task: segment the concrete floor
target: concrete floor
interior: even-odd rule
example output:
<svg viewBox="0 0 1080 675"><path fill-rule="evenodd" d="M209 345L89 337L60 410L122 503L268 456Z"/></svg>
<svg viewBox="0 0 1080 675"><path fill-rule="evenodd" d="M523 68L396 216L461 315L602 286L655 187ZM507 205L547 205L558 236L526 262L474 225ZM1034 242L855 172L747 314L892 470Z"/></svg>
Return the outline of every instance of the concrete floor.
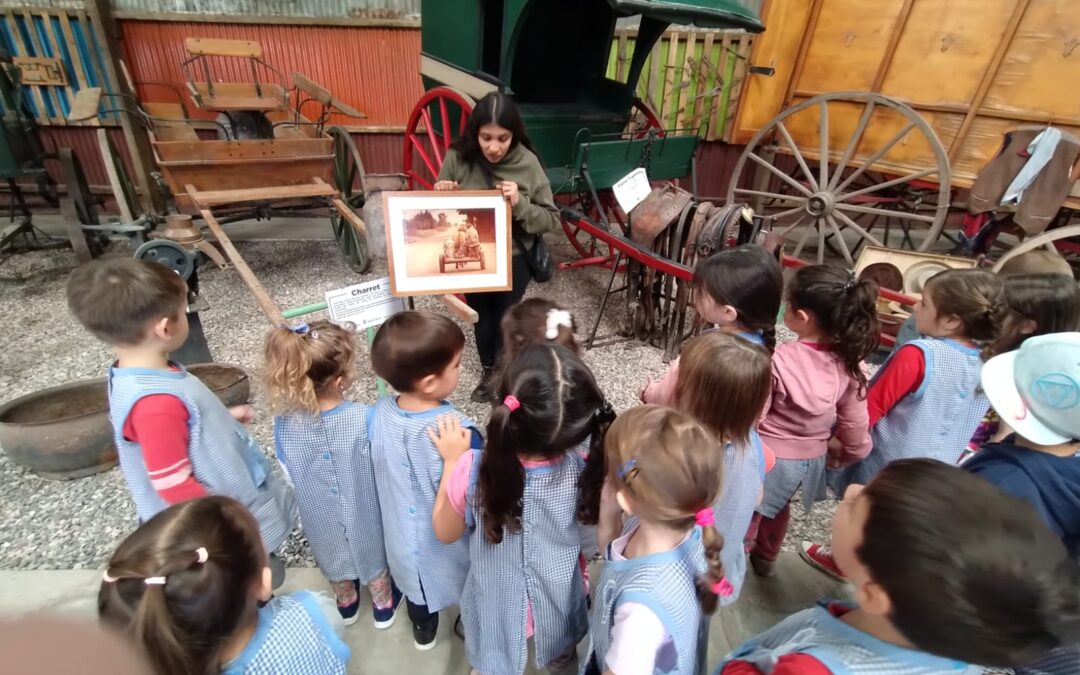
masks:
<svg viewBox="0 0 1080 675"><path fill-rule="evenodd" d="M713 617L710 635L709 653L710 668L741 642L823 597L842 597L847 589L801 561L796 554L784 553L778 562L776 576L766 580L749 573L740 600ZM418 652L413 648L410 624L404 611L400 612L394 626L386 631L376 631L367 616L346 629L346 640L352 650L349 672L370 675L440 675L468 672L463 642L452 633L456 609L443 611L437 646L429 652ZM0 571L0 616L19 616L39 611L60 613L70 618L93 620L96 614L96 598L101 576L101 571L79 570L75 571ZM311 568L290 568L280 593L303 589L328 590L318 570Z"/></svg>

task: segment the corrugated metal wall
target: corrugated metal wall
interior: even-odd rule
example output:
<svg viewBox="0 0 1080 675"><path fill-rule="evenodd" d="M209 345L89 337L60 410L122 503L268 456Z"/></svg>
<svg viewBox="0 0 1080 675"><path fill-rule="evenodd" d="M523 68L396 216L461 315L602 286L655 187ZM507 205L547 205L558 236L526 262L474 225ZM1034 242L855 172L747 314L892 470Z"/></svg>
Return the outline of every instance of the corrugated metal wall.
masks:
<svg viewBox="0 0 1080 675"><path fill-rule="evenodd" d="M111 6L118 15L131 14L190 14L194 17L211 15L254 17L290 17L348 19L419 20L421 0L112 0ZM27 8L84 9L84 2L80 0L0 0L0 8L22 9Z"/></svg>
<svg viewBox="0 0 1080 675"><path fill-rule="evenodd" d="M301 72L330 90L334 95L368 115L364 121L338 115L332 116L332 124L403 127L414 104L423 92L419 71L420 32L413 29L350 27L136 21L125 20L121 22L126 60L135 81L165 81L184 90L184 80L180 65L187 55L183 45L186 37L201 37L254 40L262 44L265 62L290 77L292 71ZM244 59L211 59L211 74L218 81L250 82L251 76ZM161 88L139 88L142 100L167 100ZM314 115L315 105L304 110ZM196 115L189 99L187 109Z"/></svg>

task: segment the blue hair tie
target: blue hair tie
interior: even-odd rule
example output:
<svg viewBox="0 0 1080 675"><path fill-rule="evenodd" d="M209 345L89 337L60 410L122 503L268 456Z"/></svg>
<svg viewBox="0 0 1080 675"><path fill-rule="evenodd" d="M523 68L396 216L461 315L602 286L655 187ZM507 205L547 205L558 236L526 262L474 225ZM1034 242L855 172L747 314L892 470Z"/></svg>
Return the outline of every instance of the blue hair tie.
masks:
<svg viewBox="0 0 1080 675"><path fill-rule="evenodd" d="M310 335L312 339L318 339L318 333L310 328L309 324L305 322L306 323L301 323L295 326L291 326L287 324L282 324L282 327L301 337L306 335Z"/></svg>
<svg viewBox="0 0 1080 675"><path fill-rule="evenodd" d="M617 475L623 482L628 484L637 474L640 470L636 465L636 460L632 458L625 461L617 470Z"/></svg>

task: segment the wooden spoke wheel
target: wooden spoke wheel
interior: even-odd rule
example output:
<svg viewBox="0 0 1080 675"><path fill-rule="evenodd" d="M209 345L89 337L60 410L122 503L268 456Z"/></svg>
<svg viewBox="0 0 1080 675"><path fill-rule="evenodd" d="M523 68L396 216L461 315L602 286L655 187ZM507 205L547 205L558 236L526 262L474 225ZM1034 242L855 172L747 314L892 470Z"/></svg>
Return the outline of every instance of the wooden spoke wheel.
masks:
<svg viewBox="0 0 1080 675"><path fill-rule="evenodd" d="M816 96L783 111L755 134L738 160L727 193L728 203L752 201L757 210L775 218L774 230L794 244L793 257L801 257L809 239L816 233L816 261L821 263L830 244L836 247L847 264L854 266L852 249L844 235L851 231L857 235L856 246L865 243L881 246L883 242L871 231L878 219L894 222L918 251L931 249L941 233L950 204L950 172L947 154L932 128L915 110L896 100L870 92L840 92ZM928 148L935 161L924 169L885 176L881 164L899 144ZM899 121L896 133L880 143L864 133L877 111L879 120ZM855 129L839 145L834 141L848 132L829 120L841 120L854 103L863 107ZM809 118L816 122L812 149L798 146L788 126L806 131ZM925 229L920 241L910 239L912 225ZM754 189L746 175L756 171ZM878 171L881 179L867 181Z"/></svg>
<svg viewBox="0 0 1080 675"><path fill-rule="evenodd" d="M665 134L661 120L651 106L636 96L631 105L630 116L624 134L629 138L638 139L645 138L649 132L655 130L657 137L664 137Z"/></svg>
<svg viewBox="0 0 1080 675"><path fill-rule="evenodd" d="M362 208L366 200L363 163L351 134L344 127L334 126L326 131L334 139L333 183L345 205L355 212ZM369 268L371 259L368 238L356 230L350 222L336 208L332 208L330 214L332 229L340 251L351 269L362 274Z"/></svg>
<svg viewBox="0 0 1080 675"><path fill-rule="evenodd" d="M570 196L567 206L583 214L596 224L601 225L603 221L601 212L610 226L617 227L619 233L625 234L627 230L626 221L611 191L605 190L598 193L600 204L596 204L589 192ZM564 218L561 221L563 229L572 247L582 259L594 261L611 258L613 254L607 244L596 239L581 229L576 220ZM568 266L575 266L573 262Z"/></svg>
<svg viewBox="0 0 1080 675"><path fill-rule="evenodd" d="M409 190L432 189L443 164L445 156L455 138L464 131L467 118L475 106L475 101L466 94L448 87L436 87L425 93L412 110L406 128L403 158L403 165Z"/></svg>

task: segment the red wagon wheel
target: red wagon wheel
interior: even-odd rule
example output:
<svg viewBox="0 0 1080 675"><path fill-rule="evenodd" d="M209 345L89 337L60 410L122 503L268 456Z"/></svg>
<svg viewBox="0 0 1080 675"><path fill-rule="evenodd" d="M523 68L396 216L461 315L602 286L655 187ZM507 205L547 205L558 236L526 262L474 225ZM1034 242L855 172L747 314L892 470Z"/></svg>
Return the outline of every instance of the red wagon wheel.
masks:
<svg viewBox="0 0 1080 675"><path fill-rule="evenodd" d="M404 171L407 177L409 190L432 189L443 164L446 153L454 139L464 131L467 118L475 106L475 101L466 94L450 87L436 87L425 93L413 108L406 128L403 158Z"/></svg>
<svg viewBox="0 0 1080 675"><path fill-rule="evenodd" d="M581 259L573 262L561 264L563 269L600 264L607 265L611 263L614 256L607 244L599 241L581 229L577 221L562 218L562 226L569 241ZM598 224L602 224L601 211L609 224L617 226L620 234L627 234L627 222L610 189L598 191L599 204L597 204L590 193L585 192L569 197L568 206L585 215ZM649 105L639 98L634 98L623 135L628 139L641 139L646 137L650 131L655 131L657 137L664 137L665 133L659 117Z"/></svg>

